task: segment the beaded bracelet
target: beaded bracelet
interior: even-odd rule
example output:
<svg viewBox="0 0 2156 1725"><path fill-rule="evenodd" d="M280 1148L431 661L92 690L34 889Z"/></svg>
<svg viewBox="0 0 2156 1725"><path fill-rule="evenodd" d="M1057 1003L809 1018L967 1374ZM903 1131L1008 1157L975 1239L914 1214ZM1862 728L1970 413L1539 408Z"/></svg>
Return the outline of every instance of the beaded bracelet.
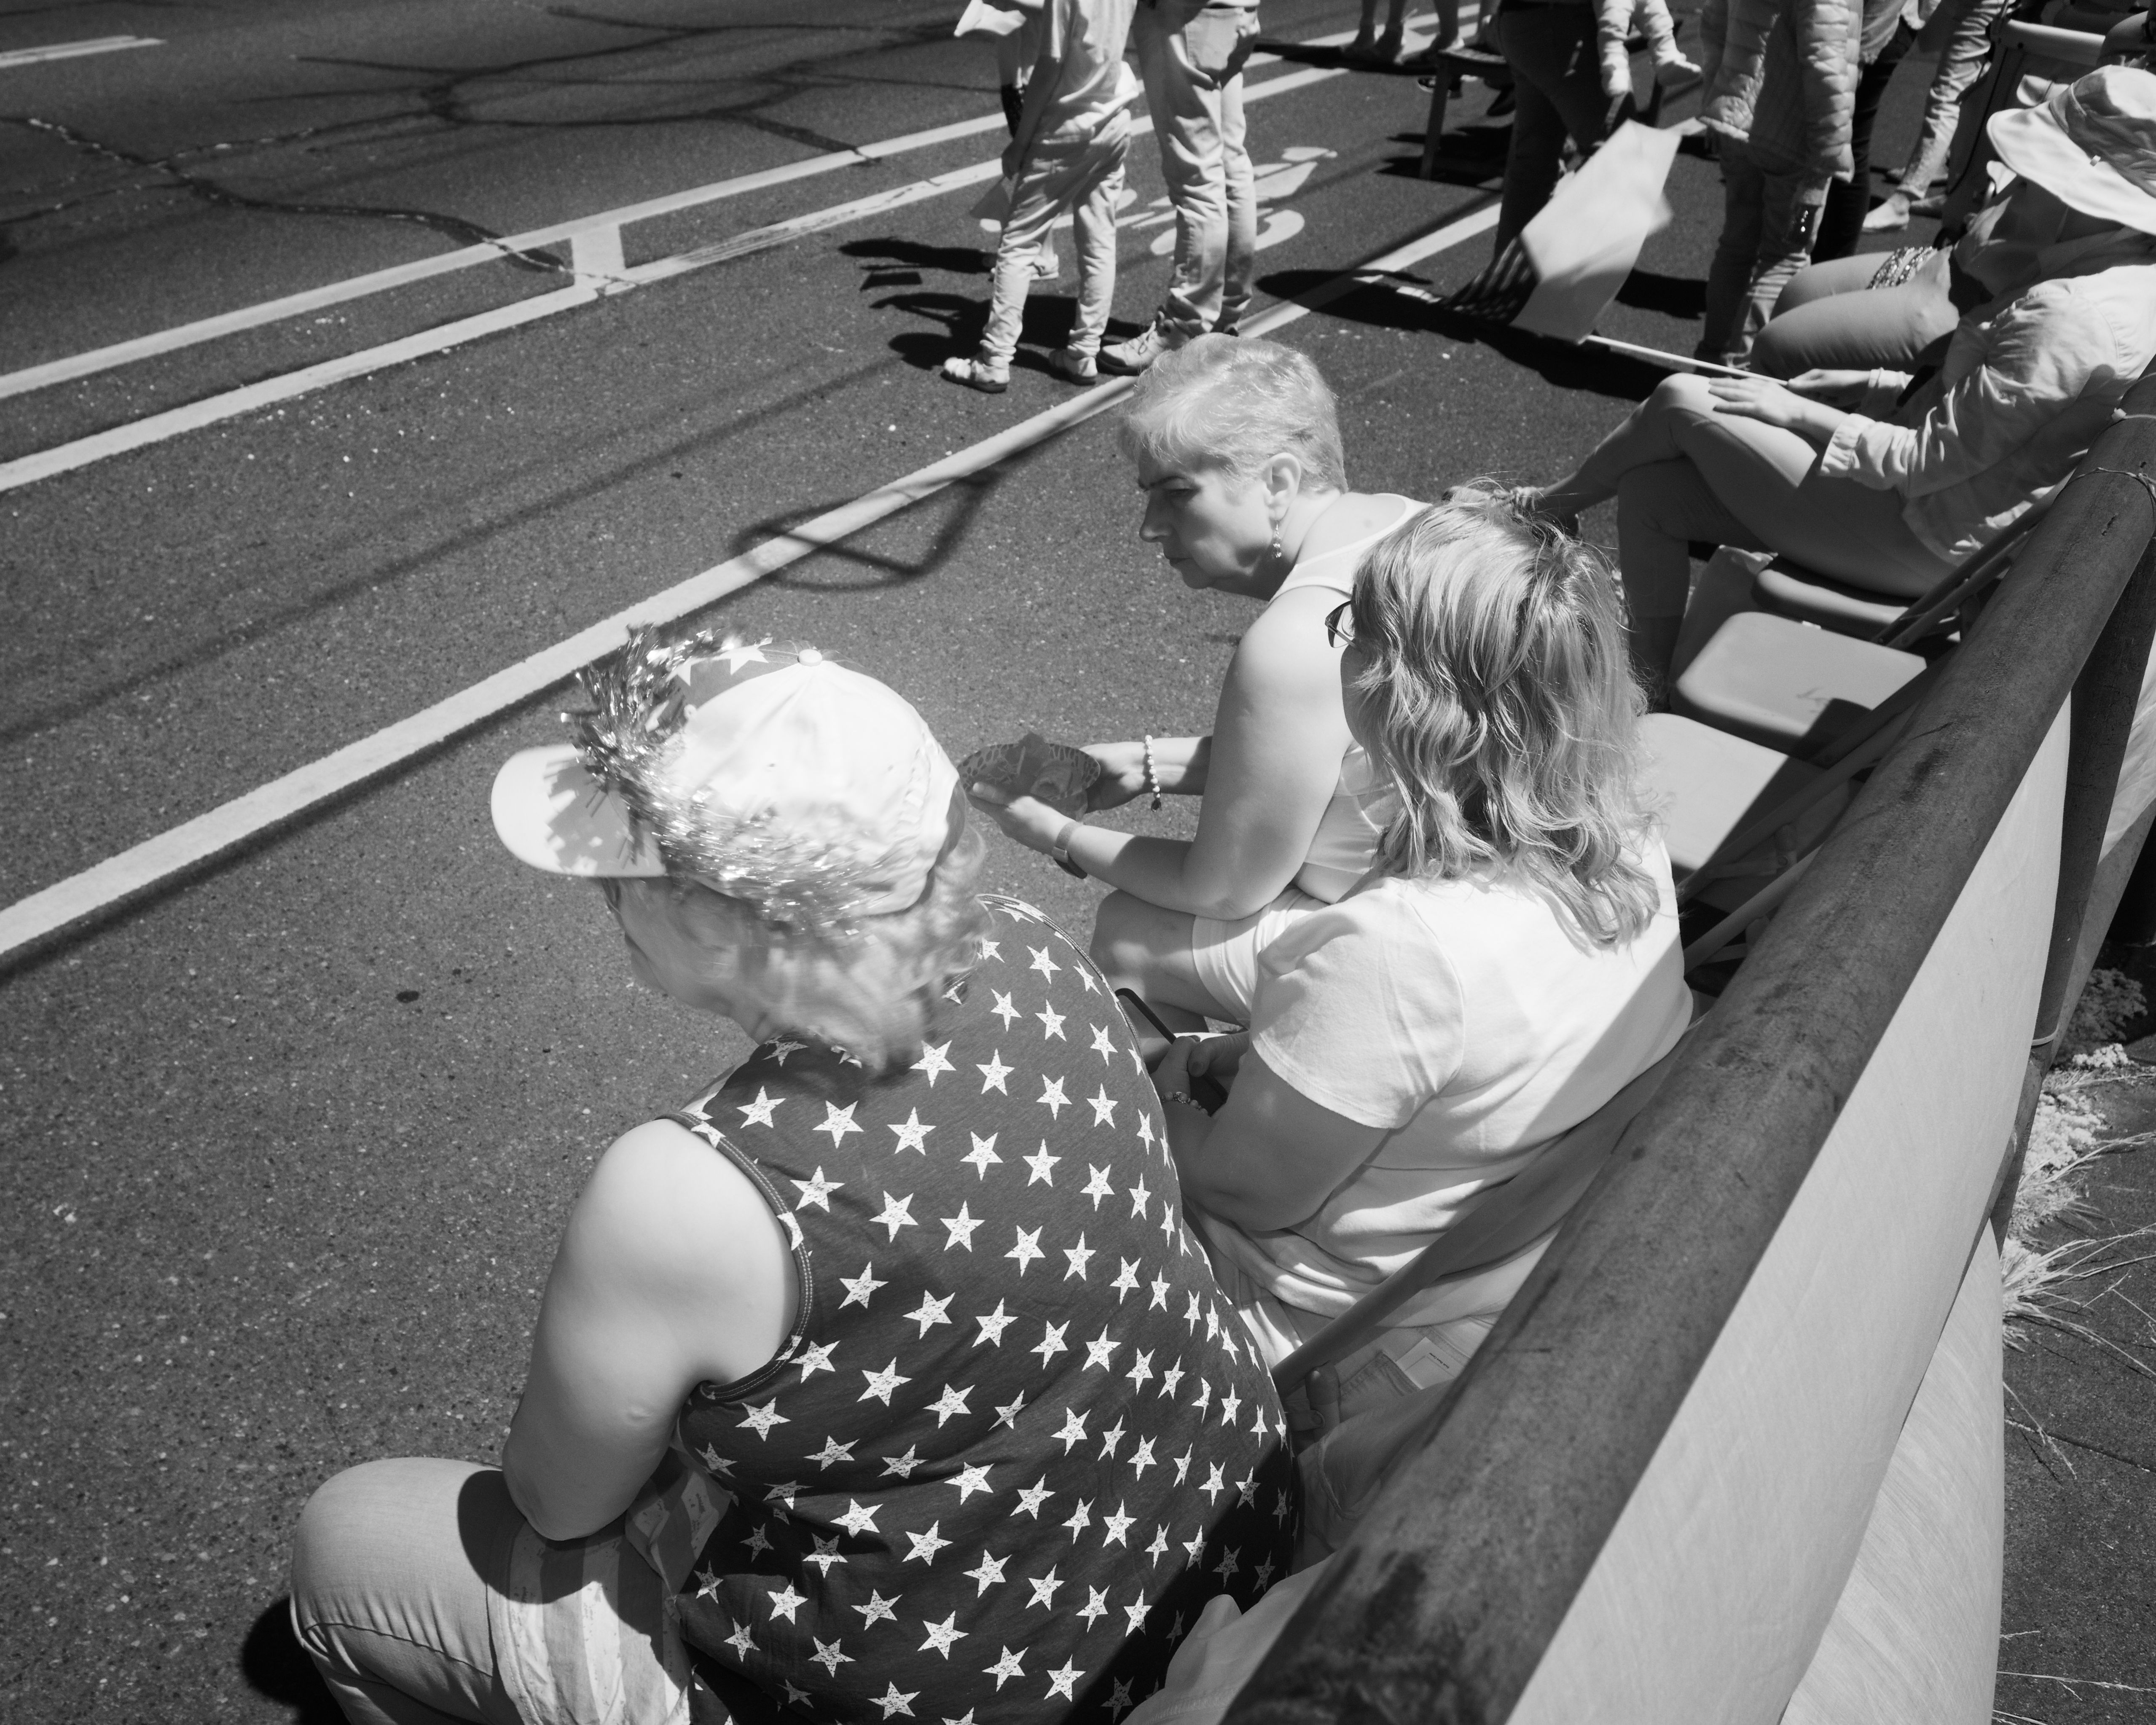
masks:
<svg viewBox="0 0 2156 1725"><path fill-rule="evenodd" d="M1150 809L1158 812L1163 806L1163 794L1157 775L1152 739L1149 733L1143 738L1143 761L1146 784L1151 794Z"/></svg>

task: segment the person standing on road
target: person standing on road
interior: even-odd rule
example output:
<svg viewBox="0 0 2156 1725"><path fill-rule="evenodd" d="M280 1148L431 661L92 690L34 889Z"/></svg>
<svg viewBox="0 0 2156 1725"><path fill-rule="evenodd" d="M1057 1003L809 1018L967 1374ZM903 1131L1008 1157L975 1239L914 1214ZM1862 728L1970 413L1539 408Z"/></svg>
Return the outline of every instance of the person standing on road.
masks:
<svg viewBox="0 0 2156 1725"><path fill-rule="evenodd" d="M1627 39L1633 8L1629 0L1508 0L1485 33L1512 69L1517 106L1507 154L1493 256L1502 259L1508 245L1548 201L1560 174L1563 145L1568 134L1583 153L1594 151L1633 110Z"/></svg>
<svg viewBox="0 0 2156 1725"><path fill-rule="evenodd" d="M1912 214L1937 215L1940 209L1932 200L1931 186L1945 171L1959 119L1962 96L1983 73L1991 50L1990 31L2007 8L2006 0L1907 0L1903 19L1921 34L1923 45L1938 45L1939 53L1918 136L1894 190L1862 222L1864 232L1894 232L1907 228Z"/></svg>
<svg viewBox="0 0 2156 1725"><path fill-rule="evenodd" d="M1142 373L1163 353L1207 332L1235 334L1250 295L1256 239L1255 178L1246 145L1242 71L1258 30L1255 0L1141 0L1131 32L1178 225L1173 272L1166 297L1146 331L1101 351L1101 368L1120 374Z"/></svg>
<svg viewBox="0 0 2156 1725"><path fill-rule="evenodd" d="M1079 275L1076 315L1068 341L1050 362L1062 376L1087 384L1098 378L1097 357L1112 301L1116 264L1116 209L1123 187L1130 129L1128 109L1137 95L1137 83L1123 59L1136 0L1034 0L1011 9L1039 12L1040 49L1028 80L1014 135L1004 154L1004 225L992 275L992 298L988 323L976 356L948 358L940 373L946 380L993 394L1006 390L1022 324L1024 303L1055 221L1066 212L1073 217Z"/></svg>
<svg viewBox="0 0 2156 1725"><path fill-rule="evenodd" d="M1183 1206L1160 1105L1120 1007L1081 951L1037 911L973 891L984 855L950 761L914 709L886 686L804 647L639 635L592 680L577 743L520 752L495 779L495 826L520 860L602 887L639 978L690 1009L734 1019L758 1045L732 1075L688 1106L627 1132L600 1158L568 1219L536 1322L529 1373L497 1469L413 1457L366 1463L323 1485L302 1514L292 1563L294 1625L354 1725L645 1721L973 1719L976 1725L1108 1724L1159 1681L1173 1648L1218 1596L1253 1605L1292 1561L1298 1491L1282 1407L1254 1347L1241 1342Z"/></svg>
<svg viewBox="0 0 2156 1725"><path fill-rule="evenodd" d="M1817 236L1810 254L1813 262L1830 261L1854 254L1871 208L1871 141L1882 98L1899 64L1916 44L1917 27L1907 18L1912 4L1925 4L1927 0L1862 0L1858 57L1858 80L1854 88L1850 133L1851 173L1847 180L1837 178L1830 183Z"/></svg>
<svg viewBox="0 0 2156 1725"><path fill-rule="evenodd" d="M1701 121L1719 137L1725 195L1724 223L1707 278L1704 326L1697 356L1719 363L1741 366L1786 285L1809 260L1831 182L1851 171L1851 136L1862 18L1856 0L1710 0L1702 15L1702 59L1707 85Z"/></svg>

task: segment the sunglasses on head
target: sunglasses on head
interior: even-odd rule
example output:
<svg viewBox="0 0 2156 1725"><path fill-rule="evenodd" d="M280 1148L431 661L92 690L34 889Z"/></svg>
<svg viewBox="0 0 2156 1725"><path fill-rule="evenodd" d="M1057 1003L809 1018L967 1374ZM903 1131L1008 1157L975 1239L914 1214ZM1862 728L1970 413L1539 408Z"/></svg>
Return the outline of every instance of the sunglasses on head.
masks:
<svg viewBox="0 0 2156 1725"><path fill-rule="evenodd" d="M1324 624L1328 647L1343 647L1353 644L1354 639L1352 618L1352 600L1343 602L1326 614Z"/></svg>

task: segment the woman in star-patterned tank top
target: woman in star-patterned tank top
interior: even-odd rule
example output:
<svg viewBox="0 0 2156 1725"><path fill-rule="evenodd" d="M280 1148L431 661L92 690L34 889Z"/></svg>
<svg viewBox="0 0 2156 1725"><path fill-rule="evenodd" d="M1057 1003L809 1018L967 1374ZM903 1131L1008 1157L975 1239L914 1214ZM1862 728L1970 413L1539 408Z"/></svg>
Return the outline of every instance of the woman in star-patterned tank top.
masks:
<svg viewBox="0 0 2156 1725"><path fill-rule="evenodd" d="M800 1718L980 1725L1119 1718L1152 1690L1209 1599L1250 1604L1286 1571L1298 1527L1296 1479L1272 1381L1229 1312L1184 1215L1157 1094L1116 999L1082 951L1034 910L974 891L984 852L950 762L905 701L814 651L698 638L676 646L637 639L593 682L578 744L519 754L497 776L492 814L508 848L533 866L600 881L639 978L690 1007L735 1019L757 1043L744 1064L685 1109L631 1129L603 1153L576 1202L551 1272L502 1467L408 1458L348 1469L310 1501L295 1541L292 1612L301 1640L354 1720L444 1717L549 1725Z"/></svg>
<svg viewBox="0 0 2156 1725"><path fill-rule="evenodd" d="M1268 1377L1223 1311L1203 1253L1184 1224L1154 1091L1117 1004L1090 961L1050 922L1016 901L993 897L978 965L951 988L917 1065L875 1085L839 1055L787 1037L767 1044L680 1119L756 1177L792 1237L803 1295L796 1331L777 1358L748 1378L701 1389L680 1418L682 1440L735 1498L681 1590L680 1621L697 1651L821 1717L1044 1720L1061 1712L1112 1719L1157 1685L1173 1646L1215 1593L1250 1604L1286 1568L1292 1542L1294 1499L1281 1415Z"/></svg>

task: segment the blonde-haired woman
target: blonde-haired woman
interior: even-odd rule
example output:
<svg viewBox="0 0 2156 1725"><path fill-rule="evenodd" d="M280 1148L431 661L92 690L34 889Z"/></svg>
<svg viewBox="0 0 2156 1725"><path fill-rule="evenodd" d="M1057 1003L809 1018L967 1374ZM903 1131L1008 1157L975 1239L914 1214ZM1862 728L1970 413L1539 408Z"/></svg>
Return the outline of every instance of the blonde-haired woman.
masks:
<svg viewBox="0 0 2156 1725"><path fill-rule="evenodd" d="M1206 1016L1238 1023L1248 1020L1260 950L1301 916L1342 896L1371 865L1389 793L1349 734L1324 615L1347 598L1358 557L1422 505L1405 496L1348 490L1332 393L1307 357L1272 341L1206 336L1163 357L1142 376L1117 436L1146 500L1141 531L1188 588L1232 593L1266 603L1237 646L1224 680L1211 734L1091 745L1107 771L1093 807L1109 808L1151 792L1204 797L1196 835L1188 841L1136 836L1067 819L1045 804L975 787L976 799L1018 843L1064 859L1116 890L1097 912L1091 953L1110 977L1195 1029Z"/></svg>
<svg viewBox="0 0 2156 1725"><path fill-rule="evenodd" d="M1178 1045L1157 1073L1183 1190L1223 1283L1263 1353L1275 1363L1455 1224L1483 1191L1527 1169L1545 1145L1590 1115L1672 1047L1689 1021L1670 865L1635 779L1640 694L1630 674L1616 583L1594 551L1486 489L1471 488L1422 513L1373 547L1330 626L1346 646L1340 670L1348 723L1400 799L1372 877L1353 893L1303 919L1264 952L1249 1031ZM1342 1416L1456 1375L1540 1255L1548 1235L1503 1264L1432 1286L1375 1342L1340 1363ZM1190 1074L1233 1079L1228 1103L1210 1117L1188 1101Z"/></svg>

